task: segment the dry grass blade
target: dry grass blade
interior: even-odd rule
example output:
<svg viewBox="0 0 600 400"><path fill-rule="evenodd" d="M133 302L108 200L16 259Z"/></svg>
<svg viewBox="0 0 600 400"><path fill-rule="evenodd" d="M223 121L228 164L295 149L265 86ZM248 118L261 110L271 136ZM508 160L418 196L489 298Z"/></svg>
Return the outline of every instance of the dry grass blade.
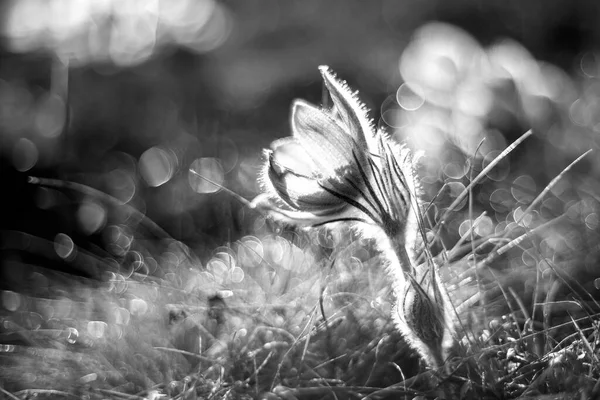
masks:
<svg viewBox="0 0 600 400"><path fill-rule="evenodd" d="M552 270L555 274L569 289L580 301L582 308L583 309L590 314L594 312L594 309L585 302L582 297L579 293L571 284L571 282L577 287L587 294L587 295L595 306L596 310L600 308L600 304L592 295L589 291L585 290L581 284L581 283L565 274L561 272L555 264L550 260L544 258L544 261Z"/></svg>
<svg viewBox="0 0 600 400"><path fill-rule="evenodd" d="M473 221L471 225L468 229L459 239L452 249L450 250L450 254L453 254L453 252L464 244L464 242L470 239L470 247L472 247L476 244L472 234L475 229L481 222L483 218L487 215L487 211L484 211Z"/></svg>
<svg viewBox="0 0 600 400"><path fill-rule="evenodd" d="M555 300L558 292L560 288L560 282L558 279L554 279L549 289L546 294L546 297L544 302L542 311L544 320L544 330L550 328L550 322L552 314L553 305L555 304Z"/></svg>
<svg viewBox="0 0 600 400"><path fill-rule="evenodd" d="M253 208L251 202L246 199L228 188L216 182L192 169L189 169L189 172L215 186L224 191L233 197L245 206L250 207L248 208Z"/></svg>
<svg viewBox="0 0 600 400"><path fill-rule="evenodd" d="M469 357L476 358L486 353L493 352L511 347L515 345L515 341L509 341L506 343L498 344L487 347L471 354ZM546 330L539 332L527 334L518 339L519 341L532 339L536 334L543 333L549 334L551 331L573 326L572 320L566 322L557 324ZM569 335L555 345L549 353L555 352L562 348L567 343L573 340L573 336L580 333L575 333L570 335ZM588 321L595 318L600 318L600 314L593 314L595 315L572 319L577 322L581 322ZM592 327L580 328L583 333L597 329L597 327L593 326Z"/></svg>
<svg viewBox="0 0 600 400"><path fill-rule="evenodd" d="M33 398L45 396L57 396L61 398L79 398L71 393L69 393L62 391L50 389L28 389L17 392L16 395L21 396L21 398L27 398L31 397Z"/></svg>
<svg viewBox="0 0 600 400"><path fill-rule="evenodd" d="M144 400L147 398L145 397L133 395L128 395L128 394L112 390L104 389L95 389L100 393L101 393L105 395L115 396L119 398L131 400Z"/></svg>
<svg viewBox="0 0 600 400"><path fill-rule="evenodd" d="M508 289L510 293L513 297L517 303L526 321L530 321L531 319L529 312L526 307L522 299L521 298L512 287L509 287Z"/></svg>
<svg viewBox="0 0 600 400"><path fill-rule="evenodd" d="M526 139L533 134L533 130L529 130L516 140L502 152L478 174L453 202L444 213L440 219L436 227L438 229L445 224L446 221L451 212L462 202L469 193L470 190L482 179L503 159L517 147Z"/></svg>
<svg viewBox="0 0 600 400"><path fill-rule="evenodd" d="M498 257L512 249L518 246L526 239L534 235L539 232L541 232L565 218L565 215L563 214L551 220L532 229L510 241L503 246L499 248L498 247L503 241L501 240L497 241L494 249L490 253L484 260L480 262L480 266L483 265L488 265ZM504 238L504 233L500 238Z"/></svg>
<svg viewBox="0 0 600 400"><path fill-rule="evenodd" d="M22 400L11 393L5 390L4 388L0 386L0 392L7 396L9 398L15 400Z"/></svg>
<svg viewBox="0 0 600 400"><path fill-rule="evenodd" d="M379 359L379 355L381 346L388 338L389 337L385 336L379 340L376 346L375 351L375 361L373 364L368 377L367 378L365 382L365 385L369 385L373 376L376 367Z"/></svg>
<svg viewBox="0 0 600 400"><path fill-rule="evenodd" d="M256 361L255 357L253 361L254 363L254 373L245 380L245 381L250 383L251 379L255 379L257 383L256 384L257 389L258 389L259 383L259 374L262 369L267 365L274 353L273 351L270 351L265 358L262 363L258 366L256 366Z"/></svg>
<svg viewBox="0 0 600 400"><path fill-rule="evenodd" d="M189 356L205 362L214 363L218 363L218 361L210 358L205 357L199 354L174 348L162 347L157 346L159 347L154 347L154 349L167 352L171 352Z"/></svg>
<svg viewBox="0 0 600 400"><path fill-rule="evenodd" d="M560 172L544 189L533 201L526 209L523 213L515 222L519 223L545 196L556 184L572 167L581 161L585 157L593 151L592 148L581 155Z"/></svg>
<svg viewBox="0 0 600 400"><path fill-rule="evenodd" d="M586 156L592 152L591 148L572 162L565 168L554 178L551 181L542 191L531 203L520 216L516 218L515 223L519 224L525 216L529 214L539 203L546 195L558 182L570 169L579 162ZM496 247L491 251L494 253L498 246L494 246ZM504 237L509 233L505 232ZM507 247L506 252L509 248L511 247ZM500 250L498 255L501 254Z"/></svg>

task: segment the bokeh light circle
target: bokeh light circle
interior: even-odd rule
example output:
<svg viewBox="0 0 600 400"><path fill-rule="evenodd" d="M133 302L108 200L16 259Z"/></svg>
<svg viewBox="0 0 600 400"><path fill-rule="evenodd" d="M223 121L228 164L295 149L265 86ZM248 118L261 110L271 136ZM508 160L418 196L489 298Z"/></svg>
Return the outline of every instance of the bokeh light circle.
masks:
<svg viewBox="0 0 600 400"><path fill-rule="evenodd" d="M20 138L16 143L13 148L13 152L12 156L13 160L13 164L16 169L21 172L25 172L29 170L35 166L38 161L39 157L39 151L36 145L30 140L26 138Z"/></svg>
<svg viewBox="0 0 600 400"><path fill-rule="evenodd" d="M401 108L407 111L416 111L423 105L425 100L418 94L413 90L409 84L403 83L398 89L396 93L396 100Z"/></svg>
<svg viewBox="0 0 600 400"><path fill-rule="evenodd" d="M171 179L175 171L177 163L177 160L174 154L158 147L153 147L146 150L139 159L139 170L142 177L147 184L152 187L157 187L163 185Z"/></svg>
<svg viewBox="0 0 600 400"><path fill-rule="evenodd" d="M518 202L522 204L528 204L532 202L536 195L536 191L537 189L535 181L531 176L527 175L521 175L513 181L513 184L511 188L511 193L514 198Z"/></svg>
<svg viewBox="0 0 600 400"><path fill-rule="evenodd" d="M489 171L487 172L486 176L490 179L494 181L500 182L506 178L510 172L510 164L507 158L504 158ZM486 168L489 164L493 162L497 156L502 152L498 150L492 150L486 154L483 160L482 168Z"/></svg>
<svg viewBox="0 0 600 400"><path fill-rule="evenodd" d="M502 213L508 212L511 208L514 200L510 192L505 189L499 188L494 191L490 196L489 200L492 207L495 211Z"/></svg>
<svg viewBox="0 0 600 400"><path fill-rule="evenodd" d="M77 213L77 217L80 227L85 234L90 235L102 229L107 219L107 213L103 206L94 201L84 201L79 207Z"/></svg>
<svg viewBox="0 0 600 400"><path fill-rule="evenodd" d="M67 235L63 233L60 233L55 236L54 243L54 248L57 255L63 259L67 259L71 258L74 254L75 250L75 246L73 240Z"/></svg>

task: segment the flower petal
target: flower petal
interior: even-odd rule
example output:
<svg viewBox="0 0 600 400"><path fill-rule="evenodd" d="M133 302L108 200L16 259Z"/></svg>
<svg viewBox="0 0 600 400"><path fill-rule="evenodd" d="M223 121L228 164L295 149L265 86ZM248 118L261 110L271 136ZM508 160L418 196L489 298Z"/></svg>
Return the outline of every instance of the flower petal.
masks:
<svg viewBox="0 0 600 400"><path fill-rule="evenodd" d="M285 138L291 140L280 140L274 150L267 153L268 158L267 169L265 173L264 180L270 192L283 201L292 208L298 210L328 214L333 213L346 206L340 199L324 190L317 179L311 176L310 165L301 163L301 159L296 159L291 155L295 151L299 157L306 157L305 152L293 138ZM301 169L303 173L297 173L293 166Z"/></svg>
<svg viewBox="0 0 600 400"><path fill-rule="evenodd" d="M319 175L317 167L308 154L305 149L295 137L286 137L272 142L270 146L273 153L269 160L271 167L281 173L285 171L292 171L297 175L309 177L314 177Z"/></svg>
<svg viewBox="0 0 600 400"><path fill-rule="evenodd" d="M347 128L358 144L374 152L377 148L376 137L371 121L368 116L368 111L364 105L351 90L345 82L337 79L335 75L328 66L320 66L319 69L335 106L332 110Z"/></svg>
<svg viewBox="0 0 600 400"><path fill-rule="evenodd" d="M350 221L361 222L366 222L357 214L356 210L346 208L337 214L329 215L319 215L304 211L291 211L281 208L273 203L271 199L265 194L258 195L251 203L250 207L267 213L276 220L285 223L299 227L314 227L334 222Z"/></svg>
<svg viewBox="0 0 600 400"><path fill-rule="evenodd" d="M299 141L317 167L321 177L334 177L353 163L352 154L353 149L357 148L357 144L349 134L329 116L316 107L306 102L297 100L294 104L291 120L294 137Z"/></svg>

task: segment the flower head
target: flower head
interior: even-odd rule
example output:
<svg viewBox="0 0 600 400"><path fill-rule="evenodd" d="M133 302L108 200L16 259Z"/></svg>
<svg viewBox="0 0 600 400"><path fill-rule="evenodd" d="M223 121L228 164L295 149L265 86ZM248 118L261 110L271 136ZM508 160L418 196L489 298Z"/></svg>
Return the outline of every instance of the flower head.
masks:
<svg viewBox="0 0 600 400"><path fill-rule="evenodd" d="M390 237L404 236L411 214L415 213L416 186L414 181L412 156L409 150L391 141L385 133L374 129L365 108L344 82L338 80L328 67L319 67L334 105L329 109L322 109L300 100L294 103L291 115L292 136L275 141L266 153L267 162L264 169L262 180L265 191L286 208L285 214L290 223L305 226L312 226L347 220L359 221L380 227Z"/></svg>
<svg viewBox="0 0 600 400"><path fill-rule="evenodd" d="M391 278L397 302L394 315L398 327L414 348L433 366L439 366L443 361L442 345L448 331L446 305L434 267L420 266L415 268L412 254L419 232L419 216L420 210L418 186L415 182L414 161L410 151L405 147L393 142L384 131L374 129L364 106L344 82L338 80L328 67L319 67L333 103L332 108L320 108L298 99L293 106L291 116L292 136L274 141L266 152L262 181L266 195L254 200L253 205L264 209L288 223L300 226L316 226L339 221L358 221L363 226L374 226L379 233L374 236L387 261L386 269ZM429 284L424 288L423 279L417 280L417 276L428 280Z"/></svg>

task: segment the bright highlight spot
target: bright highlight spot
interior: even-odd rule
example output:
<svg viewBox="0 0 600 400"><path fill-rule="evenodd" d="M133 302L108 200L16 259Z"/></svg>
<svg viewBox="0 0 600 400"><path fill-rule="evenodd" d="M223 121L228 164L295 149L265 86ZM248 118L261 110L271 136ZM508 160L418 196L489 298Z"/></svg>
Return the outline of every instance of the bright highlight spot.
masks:
<svg viewBox="0 0 600 400"><path fill-rule="evenodd" d="M130 302L129 308L131 315L138 316L144 315L148 310L148 306L147 302L141 299L132 299Z"/></svg>
<svg viewBox="0 0 600 400"><path fill-rule="evenodd" d="M580 66L581 70L586 77L591 78L597 77L599 72L599 65L597 56L591 52L586 52L581 58L580 62Z"/></svg>
<svg viewBox="0 0 600 400"><path fill-rule="evenodd" d="M71 312L73 307L73 303L68 297L63 297L52 301L52 305L54 308L54 318L68 318L71 316Z"/></svg>
<svg viewBox="0 0 600 400"><path fill-rule="evenodd" d="M108 174L106 178L110 194L124 203L127 203L133 199L136 191L136 185L134 180L131 175L131 173L124 169L115 169Z"/></svg>
<svg viewBox="0 0 600 400"><path fill-rule="evenodd" d="M504 158L493 168L486 174L489 179L499 182L505 179L508 175L510 171L510 164L508 158ZM492 150L485 155L482 165L482 169L486 167L502 152L497 150Z"/></svg>
<svg viewBox="0 0 600 400"><path fill-rule="evenodd" d="M70 327L66 329L66 332L67 336L66 341L71 344L77 343L76 342L79 336L79 333L77 329Z"/></svg>
<svg viewBox="0 0 600 400"><path fill-rule="evenodd" d="M494 228L494 224L492 220L489 216L485 215L478 220L478 223L474 230L477 235L481 237L484 237L489 235L493 232Z"/></svg>
<svg viewBox="0 0 600 400"><path fill-rule="evenodd" d="M289 247L289 242L285 239L279 236L275 236L271 237L268 237L263 240L265 255L271 262L277 263L281 262L284 253Z"/></svg>
<svg viewBox="0 0 600 400"><path fill-rule="evenodd" d="M411 88L407 83L403 83L397 91L396 94L396 99L398 103L404 110L409 111L414 111L420 108L424 103L424 99L414 91Z"/></svg>
<svg viewBox="0 0 600 400"><path fill-rule="evenodd" d="M11 50L18 52L30 52L38 50L51 50L63 58L68 58L73 62L81 64L97 61L110 61L120 66L129 66L145 61L166 44L181 45L201 54L221 46L229 36L232 26L231 15L222 3L213 0L143 1L130 1L108 0L90 2L75 0L49 1L31 0L12 0L3 6L3 29L1 33L6 39Z"/></svg>
<svg viewBox="0 0 600 400"><path fill-rule="evenodd" d="M457 198L465 189L465 185L460 182L450 182L446 183L446 185L447 190L449 190L450 194L449 194L452 199ZM466 197L453 209L456 211L461 209L466 205L467 201L467 197Z"/></svg>
<svg viewBox="0 0 600 400"><path fill-rule="evenodd" d="M239 283L243 281L244 277L244 272L240 267L236 267L231 270L231 281L235 283Z"/></svg>
<svg viewBox="0 0 600 400"><path fill-rule="evenodd" d="M140 158L139 163L139 167L140 173L147 184L152 187L158 187L169 181L173 175L176 167L177 161L173 154L168 152L163 149L156 147L152 147L144 152Z"/></svg>
<svg viewBox="0 0 600 400"><path fill-rule="evenodd" d="M514 181L511 189L511 193L515 199L519 202L523 204L527 204L531 203L534 199L536 195L537 191L537 186L534 180L531 176L527 175L522 175L517 178Z"/></svg>
<svg viewBox="0 0 600 400"><path fill-rule="evenodd" d="M381 117L384 123L391 127L396 128L401 128L404 121L402 117L403 117L402 109L398 103L396 95L389 95L383 102L380 109Z"/></svg>
<svg viewBox="0 0 600 400"><path fill-rule="evenodd" d="M77 212L78 223L85 234L90 235L96 232L102 228L106 222L106 210L99 204L93 201L89 201L81 204Z"/></svg>
<svg viewBox="0 0 600 400"><path fill-rule="evenodd" d="M238 248L238 259L241 265L248 267L253 267L257 266L261 264L264 258L264 248L262 242L257 238L253 236L246 236L240 240L240 244Z"/></svg>
<svg viewBox="0 0 600 400"><path fill-rule="evenodd" d="M224 261L218 258L212 258L207 264L206 268L208 272L212 274L215 279L217 283L225 283L229 269L227 265L226 265Z"/></svg>
<svg viewBox="0 0 600 400"><path fill-rule="evenodd" d="M517 221L519 225L526 227L529 227L533 221L534 217L535 216L531 213L525 213L525 211L523 207L517 207L513 212L513 217L516 223Z"/></svg>
<svg viewBox="0 0 600 400"><path fill-rule="evenodd" d="M87 331L90 336L95 339L99 339L103 337L105 335L107 328L108 327L106 323L102 321L89 321L87 325Z"/></svg>
<svg viewBox="0 0 600 400"><path fill-rule="evenodd" d="M459 226L458 232L461 237L464 237L469 231L472 225L470 220L464 220Z"/></svg>
<svg viewBox="0 0 600 400"><path fill-rule="evenodd" d="M12 291L2 291L1 299L3 307L9 311L13 312L17 310L21 303L21 297L19 294Z"/></svg>
<svg viewBox="0 0 600 400"><path fill-rule="evenodd" d="M66 112L65 102L57 95L48 95L39 102L35 116L34 124L37 131L41 136L48 138L54 138L60 136L64 127Z"/></svg>
<svg viewBox="0 0 600 400"><path fill-rule="evenodd" d="M60 258L66 259L73 255L75 247L74 243L70 237L62 233L56 235L54 242L54 247L55 251Z"/></svg>
<svg viewBox="0 0 600 400"><path fill-rule="evenodd" d="M501 213L508 212L510 209L513 201L513 197L511 195L507 190L503 189L496 189L490 196L490 204L494 210Z"/></svg>
<svg viewBox="0 0 600 400"><path fill-rule="evenodd" d="M112 253L116 255L123 256L129 251L130 247L133 242L133 235L129 233L127 228L116 225L111 225L104 229L103 234L104 239L107 243L107 247Z"/></svg>
<svg viewBox="0 0 600 400"><path fill-rule="evenodd" d="M39 152L37 146L30 140L26 138L20 138L16 143L13 148L13 164L18 171L23 172L27 171L34 167L38 160L39 156Z"/></svg>
<svg viewBox="0 0 600 400"><path fill-rule="evenodd" d="M591 230L595 230L597 229L599 225L600 219L597 213L591 213L585 217L585 223L587 228Z"/></svg>

